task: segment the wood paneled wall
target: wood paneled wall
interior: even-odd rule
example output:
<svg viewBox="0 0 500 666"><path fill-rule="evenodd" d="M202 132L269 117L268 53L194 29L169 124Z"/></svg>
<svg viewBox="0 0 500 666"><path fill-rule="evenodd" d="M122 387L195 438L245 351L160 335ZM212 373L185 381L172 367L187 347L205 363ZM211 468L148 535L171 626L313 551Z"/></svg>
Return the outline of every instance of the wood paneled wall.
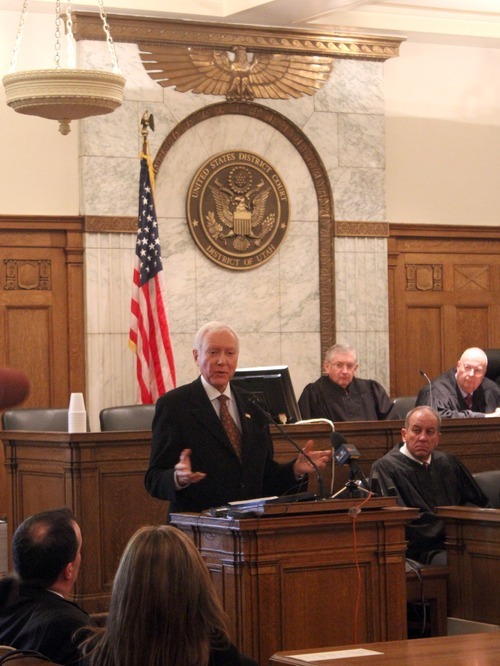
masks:
<svg viewBox="0 0 500 666"><path fill-rule="evenodd" d="M43 217L0 216L0 366L11 366L23 370L31 381L31 392L21 407L68 407L70 392L85 392L85 358L83 276L83 217ZM2 447L0 454L0 516L6 513L6 480Z"/></svg>
<svg viewBox="0 0 500 666"><path fill-rule="evenodd" d="M389 279L389 311L391 386L391 396L415 395L425 382L418 371L422 369L432 378L454 366L463 351L468 347L477 346L484 349L500 347L500 229L492 227L461 227L421 225L391 225L388 245Z"/></svg>

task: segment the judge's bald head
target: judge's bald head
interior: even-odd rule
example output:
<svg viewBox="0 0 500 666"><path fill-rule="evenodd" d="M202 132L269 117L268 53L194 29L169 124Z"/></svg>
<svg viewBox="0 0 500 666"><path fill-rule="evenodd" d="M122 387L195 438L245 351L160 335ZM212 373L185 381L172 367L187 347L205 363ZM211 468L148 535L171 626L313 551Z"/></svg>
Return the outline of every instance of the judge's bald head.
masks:
<svg viewBox="0 0 500 666"><path fill-rule="evenodd" d="M440 440L441 418L439 414L432 408L428 406L419 406L408 412L405 421L405 426L402 430L402 438L406 446L409 453L415 458L423 462L428 462L431 455L434 450L438 445Z"/></svg>

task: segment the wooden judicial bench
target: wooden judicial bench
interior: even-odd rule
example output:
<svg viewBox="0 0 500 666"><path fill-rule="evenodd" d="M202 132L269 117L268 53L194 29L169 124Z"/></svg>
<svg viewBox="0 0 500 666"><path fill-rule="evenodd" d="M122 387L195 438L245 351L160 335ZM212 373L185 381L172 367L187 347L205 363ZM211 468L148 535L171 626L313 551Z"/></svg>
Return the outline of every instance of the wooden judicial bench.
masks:
<svg viewBox="0 0 500 666"><path fill-rule="evenodd" d="M360 513L354 515L350 510L362 503L363 499L338 499L266 506L261 514L249 517L214 517L202 514L171 514L171 521L188 534L204 557L231 623L231 636L243 652L257 660L261 666L267 666L269 658L278 650L349 643L357 640L364 642L393 640L407 638L404 524L418 515L418 510L398 507L394 498L371 498L362 505Z"/></svg>
<svg viewBox="0 0 500 666"><path fill-rule="evenodd" d="M144 490L143 479L149 458L151 435L150 431L80 433L5 431L0 434L3 441L8 484L8 520L9 542L13 531L24 518L40 510L68 505L74 512L82 528L85 545L81 571L76 588L76 600L90 612L107 610L112 581L119 558L128 539L139 526L147 523L158 524L165 521L167 504L153 499ZM472 472L500 468L500 419L460 419L444 421L441 448L459 456ZM401 421L355 422L338 424L338 430L360 450L359 465L367 476L373 462L400 440ZM330 426L323 424L309 425L285 425L285 430L300 447L310 438L314 440L316 448L328 448L330 444ZM297 454L294 447L277 428L272 427L277 460L288 460ZM340 489L347 479L348 472L345 466L335 471L335 489ZM325 487L329 489L331 470L325 470Z"/></svg>
<svg viewBox="0 0 500 666"><path fill-rule="evenodd" d="M439 445L440 449L459 457L472 473L489 470L500 469L500 418L474 418L470 419L443 419L441 440ZM348 443L355 445L361 456L357 462L363 473L368 477L372 464L401 441L401 428L405 425L403 421L372 421L368 422L344 422L335 424L336 431L343 435ZM331 426L320 424L311 424L306 427L294 424L285 426L286 433L301 446L308 439L314 439L315 448L321 449L330 447ZM276 459L280 461L287 460L295 454L295 449L277 427L272 427ZM349 473L348 464L340 468L336 465L334 489L338 489L347 481ZM331 474L328 469L324 472L325 486L330 489Z"/></svg>
<svg viewBox="0 0 500 666"><path fill-rule="evenodd" d="M62 433L58 432L3 431L1 435L4 445L4 455L8 479L8 530L10 543L13 530L27 517L41 510L66 506L72 509L81 527L83 539L83 553L79 576L75 588L75 601L91 613L106 611L109 605L109 598L113 579L120 556L129 538L139 526L146 524L159 524L165 522L166 504L150 497L144 487L144 474L149 458L151 432Z"/></svg>
<svg viewBox="0 0 500 666"><path fill-rule="evenodd" d="M471 507L440 507L436 512L445 520L446 534L446 546L448 554L449 581L448 588L448 615L478 622L500 625L500 510Z"/></svg>

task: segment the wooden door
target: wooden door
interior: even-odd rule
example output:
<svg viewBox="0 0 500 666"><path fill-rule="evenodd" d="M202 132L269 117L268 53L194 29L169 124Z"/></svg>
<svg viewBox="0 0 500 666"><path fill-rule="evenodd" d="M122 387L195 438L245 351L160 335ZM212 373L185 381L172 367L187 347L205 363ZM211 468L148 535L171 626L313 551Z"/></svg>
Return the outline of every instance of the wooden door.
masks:
<svg viewBox="0 0 500 666"><path fill-rule="evenodd" d="M389 243L389 284L391 379L391 396L416 395L425 382L419 371L424 370L431 379L455 365L462 352L468 347L477 346L484 349L500 347L500 233L496 227L448 227L404 225L391 225Z"/></svg>
<svg viewBox="0 0 500 666"><path fill-rule="evenodd" d="M27 374L31 383L31 392L22 407L67 407L71 392L84 392L85 386L83 293L83 239L81 218L28 218L0 216L0 365L19 368ZM0 516L6 512L5 477L2 448L0 455Z"/></svg>

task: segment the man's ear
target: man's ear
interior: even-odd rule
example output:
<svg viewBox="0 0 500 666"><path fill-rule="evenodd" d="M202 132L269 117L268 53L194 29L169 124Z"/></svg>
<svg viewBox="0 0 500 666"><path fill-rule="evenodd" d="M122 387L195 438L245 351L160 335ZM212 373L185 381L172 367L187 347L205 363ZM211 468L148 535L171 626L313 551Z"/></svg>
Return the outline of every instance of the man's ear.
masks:
<svg viewBox="0 0 500 666"><path fill-rule="evenodd" d="M69 580L73 577L74 566L73 562L71 562L67 564L63 570L62 574L65 579L65 580Z"/></svg>
<svg viewBox="0 0 500 666"><path fill-rule="evenodd" d="M193 349L192 351L194 360L197 364L198 362L198 358L199 354L197 349Z"/></svg>
<svg viewBox="0 0 500 666"><path fill-rule="evenodd" d="M403 427L401 430L401 433L402 441L406 443L407 429Z"/></svg>

